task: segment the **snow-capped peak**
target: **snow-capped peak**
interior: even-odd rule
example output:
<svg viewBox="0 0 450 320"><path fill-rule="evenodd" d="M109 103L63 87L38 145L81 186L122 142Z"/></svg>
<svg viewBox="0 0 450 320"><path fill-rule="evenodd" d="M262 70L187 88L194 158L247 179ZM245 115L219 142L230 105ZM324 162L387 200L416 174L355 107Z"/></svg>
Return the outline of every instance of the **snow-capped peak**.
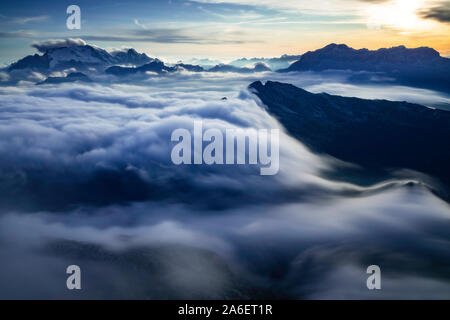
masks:
<svg viewBox="0 0 450 320"><path fill-rule="evenodd" d="M115 59L105 50L88 45L84 45L82 46L78 46L57 48L51 49L45 53L49 58L49 65L52 70L62 65L66 65L68 63L73 63L87 65L106 65L115 63Z"/></svg>

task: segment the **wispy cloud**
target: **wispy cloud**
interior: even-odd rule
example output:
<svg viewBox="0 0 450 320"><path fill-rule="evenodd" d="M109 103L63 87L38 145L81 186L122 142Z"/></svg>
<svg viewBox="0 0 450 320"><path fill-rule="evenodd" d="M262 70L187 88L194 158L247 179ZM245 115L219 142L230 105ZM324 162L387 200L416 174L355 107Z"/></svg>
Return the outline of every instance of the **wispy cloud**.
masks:
<svg viewBox="0 0 450 320"><path fill-rule="evenodd" d="M433 6L429 8L425 9L420 12L420 15L424 18L437 20L437 21L445 23L450 23L450 1L446 1L441 3L435 2L437 3Z"/></svg>
<svg viewBox="0 0 450 320"><path fill-rule="evenodd" d="M11 19L10 22L10 23L17 24L26 24L32 22L39 22L47 20L49 17L50 16L42 15L41 16L27 17L16 17Z"/></svg>
<svg viewBox="0 0 450 320"><path fill-rule="evenodd" d="M37 36L37 33L33 31L29 30L19 30L15 31L8 31L0 32L0 39L3 38L33 38Z"/></svg>
<svg viewBox="0 0 450 320"><path fill-rule="evenodd" d="M164 43L173 43L196 44L202 45L219 44L230 44L253 43L260 41L258 40L241 39L242 33L230 32L218 32L214 30L210 30L206 31L195 27L189 28L165 28L151 27L143 23L136 19L133 19L134 24L140 27L139 29L132 29L120 32L112 36L104 34L92 34L80 36L82 38L86 40L97 41L143 42Z"/></svg>
<svg viewBox="0 0 450 320"><path fill-rule="evenodd" d="M305 13L323 15L321 16L355 13L362 7L367 4L363 3L369 1L351 0L334 0L315 2L304 0L286 0L282 1L274 0L191 0L192 2L214 4L228 4L266 8L273 10L276 10L292 12L292 10ZM384 0L379 1L375 0L369 2L374 3L383 1Z"/></svg>
<svg viewBox="0 0 450 320"><path fill-rule="evenodd" d="M138 19L134 19L133 21L135 25L136 25L142 28L143 29L148 29L148 27L144 24L140 23Z"/></svg>
<svg viewBox="0 0 450 320"><path fill-rule="evenodd" d="M80 37L84 39L92 41L129 42L144 42L163 43L196 44L200 45L223 44L239 44L248 43L248 41L240 40L225 40L206 38L198 38L186 36L174 35L166 35L150 34L146 36L129 36L125 35L119 36L97 35L84 35Z"/></svg>

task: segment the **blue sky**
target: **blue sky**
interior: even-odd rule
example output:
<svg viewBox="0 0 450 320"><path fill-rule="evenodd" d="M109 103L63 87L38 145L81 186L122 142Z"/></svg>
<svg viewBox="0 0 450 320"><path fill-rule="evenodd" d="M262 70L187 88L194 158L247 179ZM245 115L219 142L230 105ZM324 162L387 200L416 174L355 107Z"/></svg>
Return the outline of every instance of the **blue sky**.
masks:
<svg viewBox="0 0 450 320"><path fill-rule="evenodd" d="M332 42L346 43L357 48L366 47L371 49L402 44L410 46L432 46L445 55L450 53L449 31L448 23L449 1L403 0L331 0L316 2L301 0L276 1L272 0L155 0L151 1L97 0L66 1L62 0L42 1L15 0L0 3L0 63L9 63L23 56L34 52L30 45L35 41L64 38L82 38L88 42L106 48L133 47L150 55L172 60L195 57L230 58L260 56L278 56L285 53L296 54L321 47ZM66 25L66 9L71 3L80 6L82 19L81 30L67 30Z"/></svg>

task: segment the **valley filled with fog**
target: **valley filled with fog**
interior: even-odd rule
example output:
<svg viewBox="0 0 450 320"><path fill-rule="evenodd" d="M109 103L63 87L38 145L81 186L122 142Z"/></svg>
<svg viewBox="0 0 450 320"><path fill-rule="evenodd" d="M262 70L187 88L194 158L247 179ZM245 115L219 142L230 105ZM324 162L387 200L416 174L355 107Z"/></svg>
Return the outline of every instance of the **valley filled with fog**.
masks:
<svg viewBox="0 0 450 320"><path fill-rule="evenodd" d="M0 298L125 298L154 299L177 298L254 298L327 299L450 298L449 266L450 262L450 208L447 202L433 192L433 177L398 168L389 176L334 179L329 173L349 169L358 173L357 165L314 152L290 135L248 86L256 80L289 83L314 93L324 92L340 96L405 101L443 110L450 110L450 96L436 91L374 81L360 84L350 80L356 73L351 71L300 72L278 73L269 71L246 74L230 72L192 72L182 69L163 76L145 73L122 79L104 74L91 76L92 83L35 84L28 82L0 86L0 151L0 209ZM205 128L280 128L280 170L276 176L260 176L256 166L185 165L177 166L171 162L171 133L177 128L192 129L193 122L201 119ZM74 293L65 288L65 267L76 263L83 271L83 293ZM366 289L366 267L373 264L380 265L383 273L383 290L375 292Z"/></svg>

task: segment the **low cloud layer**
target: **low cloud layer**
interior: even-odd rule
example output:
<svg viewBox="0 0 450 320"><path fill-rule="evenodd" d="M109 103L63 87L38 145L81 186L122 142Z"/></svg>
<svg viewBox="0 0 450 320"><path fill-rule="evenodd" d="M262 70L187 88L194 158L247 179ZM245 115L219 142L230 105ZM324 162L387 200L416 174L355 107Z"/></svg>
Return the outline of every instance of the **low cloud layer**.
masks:
<svg viewBox="0 0 450 320"><path fill-rule="evenodd" d="M1 110L0 117L0 206L0 298L281 298L447 298L450 286L446 272L450 263L448 248L448 205L434 196L420 183L399 177L362 185L330 180L322 172L337 167L353 167L325 156L313 154L299 142L285 134L283 128L245 88L254 75L196 74L182 72L165 77L144 77L134 82L118 83L106 78L103 84L86 85L74 84L35 86L0 87ZM192 129L193 121L202 119L206 128L280 128L280 173L274 177L261 177L257 166L176 166L171 163L171 132L177 128ZM400 95L396 90L370 91L369 87L338 86L334 81L327 86L317 74L307 74L303 77L270 74L275 80L290 79L305 87L319 91L327 89L344 93ZM80 296L65 289L65 268L70 264L79 264L83 273L83 291ZM365 288L365 267L379 263L383 273L383 291L374 294ZM403 95L410 98L436 99L430 92L404 88Z"/></svg>
<svg viewBox="0 0 450 320"><path fill-rule="evenodd" d="M265 193L277 194L280 199L291 197L309 184L315 184L317 188L323 188L317 180L315 171L325 165L296 141L282 133L281 140L281 153L284 160L281 164L280 175L272 178L268 185L260 175L258 166L177 166L171 163L171 134L177 127L192 130L194 121L202 118L205 128L218 128L224 131L229 128L278 128L279 124L257 105L248 93L242 92L240 96L223 101L221 93L197 94L186 92L163 92L147 95L146 88L127 85L101 86L71 85L66 86L24 88L21 93L7 94L2 95L4 113L0 119L2 125L0 132L3 138L0 147L1 152L10 156L0 161L9 196L3 196L2 205L15 207L18 197L23 206L31 211L35 208L56 210L78 205L101 205L141 200L160 199L175 199L201 207L215 206L219 208L236 205L236 197L249 202L265 201ZM297 167L298 184L292 186L283 181L294 180L288 169L292 166ZM55 202L54 192L63 191L66 195ZM205 197L195 197L198 192L205 192ZM255 190L246 192L251 185Z"/></svg>
<svg viewBox="0 0 450 320"><path fill-rule="evenodd" d="M102 208L81 209L68 213L5 214L0 217L0 253L2 264L0 297L61 298L236 298L347 299L384 299L449 298L450 283L447 274L450 258L447 248L448 207L424 190L398 188L386 193L360 198L344 198L322 203L299 203L238 208L218 212L210 211L198 212L185 205L170 205L151 202L138 203L128 206L109 206ZM65 290L61 284L65 282L63 271L66 266L75 262L83 269L83 292L78 294ZM380 265L382 272L382 290L377 292L369 291L365 286L367 276L366 267L373 264ZM23 269L24 257L26 262L33 265L33 278L28 275L29 269Z"/></svg>

